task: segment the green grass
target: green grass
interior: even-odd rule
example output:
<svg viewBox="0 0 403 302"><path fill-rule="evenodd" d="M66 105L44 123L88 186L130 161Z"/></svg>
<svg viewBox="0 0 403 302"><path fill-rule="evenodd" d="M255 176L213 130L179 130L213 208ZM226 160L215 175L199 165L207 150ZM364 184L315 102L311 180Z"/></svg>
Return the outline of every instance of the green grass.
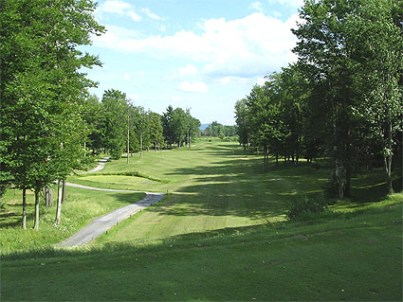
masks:
<svg viewBox="0 0 403 302"><path fill-rule="evenodd" d="M140 159L132 162L132 166L128 167L122 160L107 167L106 172L118 171L123 172L137 169L146 175L159 176L163 181L159 183L138 185L137 179L133 179L133 189L168 192L163 201L131 220L125 222L97 240L94 244L102 244L112 242L129 242L133 244L147 244L158 243L167 238L184 234L218 230L225 228L243 227L284 221L289 201L304 198L300 196L320 193L327 180L327 170L317 170L305 165L293 168L282 166L277 168L273 164L269 173L263 173L262 159L254 155L247 155L234 143L205 142L190 150L174 150L170 152L148 152ZM112 182L116 183L117 176L112 176ZM92 180L102 176L91 176ZM92 184L102 186L102 182ZM128 186L121 184L116 187Z"/></svg>
<svg viewBox="0 0 403 302"><path fill-rule="evenodd" d="M339 300L398 301L402 299L401 286L402 282L401 267L401 217L402 213L401 200L386 200L375 208L365 210L357 214L337 214L315 223L309 222L281 223L270 225L246 227L178 236L165 241L161 244L139 247L127 243L110 245L88 250L43 252L35 255L29 254L2 258L2 300L81 301L145 301L233 300L244 301Z"/></svg>
<svg viewBox="0 0 403 302"><path fill-rule="evenodd" d="M262 159L254 155L245 155L240 147L234 143L212 142L205 141L198 144L190 150L186 149L153 152L144 152L141 158L137 155L131 159L129 166L124 159L107 164L105 170L95 174L76 177L71 181L92 186L168 193L164 200L149 210L124 223L98 240L95 244L113 242L129 241L139 244L158 242L166 238L183 234L223 229L229 227L237 227L266 224L268 222L284 221L288 203L305 195L320 193L327 181L328 171L313 169L306 165L293 168L283 166L276 168L273 164L269 173L263 174ZM131 175L144 175L143 179L136 176L127 176Z"/></svg>
<svg viewBox="0 0 403 302"><path fill-rule="evenodd" d="M95 191L91 191L68 187L67 190L67 198L62 207L62 221L60 226L56 227L52 226L55 216L56 206L48 207L41 205L40 214L40 230L36 231L32 229L33 223L33 216L34 202L32 192L28 192L27 209L27 225L28 229L24 230L21 227L22 222L21 213L22 209L20 191L8 190L5 197L5 209L0 210L0 239L1 253L6 254L19 251L20 252L30 250L45 249L51 247L55 244L69 237L96 217L100 216L118 208L142 199L146 194L140 193L112 193Z"/></svg>
<svg viewBox="0 0 403 302"><path fill-rule="evenodd" d="M296 167L282 165L278 168L271 164L268 174L262 171L262 159L253 155L245 155L236 144L204 141L190 150L177 150L157 152L144 152L142 157L134 156L127 166L125 159L106 164L105 170L93 175L75 176L70 180L96 186L169 193L161 202L119 224L90 245L78 250L46 249L5 254L2 258L2 300L82 301L137 300L251 300L345 300L402 301L402 216L403 194L385 197L385 188L377 174L357 175L353 180L353 197L330 206L330 212L291 222L286 221L285 213L291 201L298 202L307 196L320 198L331 172L326 168L314 169L304 163Z"/></svg>

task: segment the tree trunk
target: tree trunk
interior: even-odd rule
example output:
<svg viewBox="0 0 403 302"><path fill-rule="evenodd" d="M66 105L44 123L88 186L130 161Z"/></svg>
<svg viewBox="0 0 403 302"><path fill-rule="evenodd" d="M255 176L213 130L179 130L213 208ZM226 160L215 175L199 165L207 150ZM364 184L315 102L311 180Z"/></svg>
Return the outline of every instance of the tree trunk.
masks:
<svg viewBox="0 0 403 302"><path fill-rule="evenodd" d="M299 162L300 156L300 152L301 146L300 148L301 142L300 143L300 138L299 136L297 140L296 153L296 163L298 166Z"/></svg>
<svg viewBox="0 0 403 302"><path fill-rule="evenodd" d="M57 204L56 215L54 223L55 227L56 226L60 225L61 219L61 211L63 195L63 181L59 180L57 185L58 187L58 193Z"/></svg>
<svg viewBox="0 0 403 302"><path fill-rule="evenodd" d="M337 194L339 199L343 199L345 194L346 180L346 170L341 160L340 159L336 159L335 162L335 182L337 186Z"/></svg>
<svg viewBox="0 0 403 302"><path fill-rule="evenodd" d="M66 181L64 178L62 181L62 197L61 201L63 204L66 198Z"/></svg>
<svg viewBox="0 0 403 302"><path fill-rule="evenodd" d="M26 224L26 190L25 186L22 190L22 228L25 229L26 229L27 225Z"/></svg>
<svg viewBox="0 0 403 302"><path fill-rule="evenodd" d="M393 186L392 171L392 167L393 151L392 152L393 144L392 131L393 131L391 122L389 122L387 128L387 136L386 143L385 145L386 149L384 152L384 160L386 176L386 182L388 194L392 194L394 193Z"/></svg>
<svg viewBox="0 0 403 302"><path fill-rule="evenodd" d="M351 196L351 183L352 171L352 167L350 163L348 163L346 169L346 182L344 192L344 196L349 197Z"/></svg>
<svg viewBox="0 0 403 302"><path fill-rule="evenodd" d="M268 147L266 146L264 146L264 171L267 172L268 170Z"/></svg>
<svg viewBox="0 0 403 302"><path fill-rule="evenodd" d="M45 203L46 206L49 207L53 206L53 198L52 189L50 187L46 186L44 189Z"/></svg>
<svg viewBox="0 0 403 302"><path fill-rule="evenodd" d="M39 230L39 209L40 211L39 202L39 189L35 189L35 209L34 224L33 229L35 230Z"/></svg>

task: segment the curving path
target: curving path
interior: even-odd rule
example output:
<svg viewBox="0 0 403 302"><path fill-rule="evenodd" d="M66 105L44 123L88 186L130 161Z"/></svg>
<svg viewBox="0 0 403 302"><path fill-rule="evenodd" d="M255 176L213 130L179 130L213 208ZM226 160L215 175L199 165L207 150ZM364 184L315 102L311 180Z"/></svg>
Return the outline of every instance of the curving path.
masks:
<svg viewBox="0 0 403 302"><path fill-rule="evenodd" d="M110 157L105 157L102 159L98 160L98 166L93 169L88 171L87 173L92 173L100 171L104 168L106 163L108 162Z"/></svg>
<svg viewBox="0 0 403 302"><path fill-rule="evenodd" d="M103 216L97 218L90 223L90 224L83 228L71 237L57 245L59 247L71 247L80 246L88 243L104 233L112 227L121 221L128 218L132 215L159 201L163 198L164 194L152 194L148 193L146 197L139 202L118 209L114 211Z"/></svg>
<svg viewBox="0 0 403 302"><path fill-rule="evenodd" d="M146 197L140 201L118 209L112 212L97 218L88 225L83 228L71 237L63 241L56 246L60 247L74 247L86 244L98 237L104 233L119 222L128 218L134 214L160 201L165 196L161 193L152 193L146 192ZM70 183L66 183L66 185L79 188L91 190L124 193L135 193L140 191L106 189L91 187ZM92 173L103 169L105 162L101 162L96 169L91 170Z"/></svg>

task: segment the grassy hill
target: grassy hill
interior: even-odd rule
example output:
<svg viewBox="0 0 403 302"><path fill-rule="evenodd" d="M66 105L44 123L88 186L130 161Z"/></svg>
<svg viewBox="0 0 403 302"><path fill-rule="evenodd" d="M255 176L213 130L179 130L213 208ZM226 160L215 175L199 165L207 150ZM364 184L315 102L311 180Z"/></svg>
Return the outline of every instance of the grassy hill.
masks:
<svg viewBox="0 0 403 302"><path fill-rule="evenodd" d="M245 155L234 143L202 142L190 149L143 153L143 157L134 156L128 166L124 159L108 164L105 170L96 174L71 178L76 182L96 186L160 192L168 194L163 201L122 223L87 247L74 250L57 250L52 248L53 242L44 243L37 249L3 253L1 263L3 300L79 300L83 301L114 300L285 300L359 300L390 301L402 299L402 193L386 197L381 180L375 175L357 175L353 180L353 198L330 206L330 211L292 222L287 221L285 214L291 202L299 202L307 198L324 198L321 193L329 175L329 169L325 167L319 169L303 164L297 167L272 165L268 173L263 173L262 160L254 155Z"/></svg>

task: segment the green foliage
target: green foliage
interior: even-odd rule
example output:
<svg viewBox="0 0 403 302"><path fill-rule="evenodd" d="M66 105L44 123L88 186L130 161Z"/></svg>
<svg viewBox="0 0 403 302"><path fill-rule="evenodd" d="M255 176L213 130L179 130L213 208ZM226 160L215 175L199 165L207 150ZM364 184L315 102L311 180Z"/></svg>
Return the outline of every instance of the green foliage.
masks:
<svg viewBox="0 0 403 302"><path fill-rule="evenodd" d="M186 111L180 108L173 109L172 105L168 107L162 118L163 132L165 141L168 146L172 147L172 144L176 143L178 147L182 147L182 144L185 143L190 146L191 141L191 137L197 136L199 125L200 127L200 121L192 116L188 108Z"/></svg>
<svg viewBox="0 0 403 302"><path fill-rule="evenodd" d="M246 145L250 143L256 147L261 147L266 158L268 152L275 156L277 161L280 155L296 164L302 156L311 162L314 158L326 156L332 158L334 167L331 180L335 195L340 198L351 196L351 183L353 173L360 169L370 169L374 166L384 165L389 192L393 192L393 171L401 159L395 160L394 155L401 153L401 138L403 110L401 103L403 92L401 78L402 63L401 54L403 43L401 20L402 6L395 1L360 0L356 1L340 0L315 0L305 2L300 11L301 21L293 31L299 41L293 51L298 55L298 62L268 76L265 85L261 87L254 86L246 99L237 102L235 108L237 125L241 144Z"/></svg>
<svg viewBox="0 0 403 302"><path fill-rule="evenodd" d="M83 153L81 147L85 137L84 126L79 111L79 99L93 83L85 78L84 74L80 72L81 68L100 64L96 57L78 50L78 45L90 45L90 34L101 34L104 29L93 19L94 3L87 1L72 1L64 0L55 2L47 0L32 1L22 0L20 1L2 1L0 12L0 68L1 72L0 91L0 136L1 146L0 165L2 174L12 175L12 181L17 187L34 189L37 197L40 190L55 180L65 178L76 165Z"/></svg>
<svg viewBox="0 0 403 302"><path fill-rule="evenodd" d="M315 214L322 213L328 210L328 202L323 199L325 198L318 196L313 196L311 197L305 196L303 200L292 200L290 203L289 208L287 212L287 216L290 221L295 220L303 218L308 219L313 219Z"/></svg>
<svg viewBox="0 0 403 302"><path fill-rule="evenodd" d="M112 89L105 91L102 99L102 103L104 110L102 133L103 144L106 149L109 150L110 154L113 159L119 159L123 152L126 140L127 122L127 118L128 114L127 109L127 103L126 94L117 90Z"/></svg>

